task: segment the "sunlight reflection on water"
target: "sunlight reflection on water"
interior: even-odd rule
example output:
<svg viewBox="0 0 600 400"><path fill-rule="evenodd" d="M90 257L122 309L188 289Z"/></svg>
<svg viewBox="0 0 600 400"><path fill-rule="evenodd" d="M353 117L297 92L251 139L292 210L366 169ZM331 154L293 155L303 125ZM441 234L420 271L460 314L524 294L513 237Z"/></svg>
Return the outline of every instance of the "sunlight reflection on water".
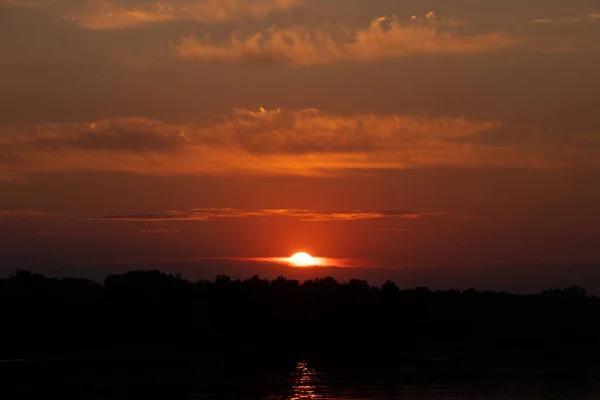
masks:
<svg viewBox="0 0 600 400"><path fill-rule="evenodd" d="M371 399L408 400L594 400L600 399L600 382L596 373L570 373L555 375L548 375L541 372L509 370L505 371L475 371L470 372L440 371L426 377L408 372L381 371L376 373L351 371L342 373L338 371L330 374L317 370L307 362L301 361L291 373L279 377L275 386L263 400L309 400L330 399L363 400Z"/></svg>
<svg viewBox="0 0 600 400"><path fill-rule="evenodd" d="M321 383L319 377L313 368L308 365L308 363L302 361L297 364L296 371L292 374L291 378L293 394L288 400L318 399L324 399L331 392L329 388Z"/></svg>
<svg viewBox="0 0 600 400"><path fill-rule="evenodd" d="M134 363L121 365L74 362L66 360L22 360L18 362L0 363L4 392L26 394L27 397L3 396L10 399L23 398L69 398L108 400L142 399L151 400L356 400L600 400L600 372L590 370L548 372L525 370L467 370L439 364L416 368L410 367L402 369L382 368L366 365L359 368L343 365L327 366L301 361L291 366L261 369L254 364L242 364L240 369L223 375L224 370L199 369L167 364Z"/></svg>

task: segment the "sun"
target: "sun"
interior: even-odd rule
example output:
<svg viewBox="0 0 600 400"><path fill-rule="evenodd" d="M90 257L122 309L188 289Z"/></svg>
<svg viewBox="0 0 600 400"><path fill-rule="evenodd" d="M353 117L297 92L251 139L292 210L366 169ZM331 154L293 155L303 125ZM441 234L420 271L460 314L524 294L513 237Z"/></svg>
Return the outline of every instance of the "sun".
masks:
<svg viewBox="0 0 600 400"><path fill-rule="evenodd" d="M309 254L304 252L300 252L295 254L289 258L289 262L293 265L297 267L304 267L311 266L315 265L315 259Z"/></svg>

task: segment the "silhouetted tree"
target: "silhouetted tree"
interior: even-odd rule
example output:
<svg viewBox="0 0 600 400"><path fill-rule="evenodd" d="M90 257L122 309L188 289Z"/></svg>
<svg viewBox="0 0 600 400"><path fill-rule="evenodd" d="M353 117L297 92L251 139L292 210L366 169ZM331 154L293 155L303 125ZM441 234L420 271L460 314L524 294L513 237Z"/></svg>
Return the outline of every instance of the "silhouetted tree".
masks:
<svg viewBox="0 0 600 400"><path fill-rule="evenodd" d="M379 288L357 278L341 284L331 277L310 279L302 283L282 277L270 281L257 276L241 281L220 274L214 281L189 282L177 275L166 274L159 271L137 271L107 276L103 284L84 279L67 278L56 279L21 270L0 281L0 312L3 317L3 340L0 345L0 357L41 357L52 356L118 358L141 358L190 357L212 361L249 356L265 360L273 358L307 356L342 362L406 362L429 356L445 356L468 363L502 365L593 365L600 359L600 298L589 296L582 287L548 290L538 294L523 295L467 290L433 291L427 288L400 290L394 282L388 281Z"/></svg>

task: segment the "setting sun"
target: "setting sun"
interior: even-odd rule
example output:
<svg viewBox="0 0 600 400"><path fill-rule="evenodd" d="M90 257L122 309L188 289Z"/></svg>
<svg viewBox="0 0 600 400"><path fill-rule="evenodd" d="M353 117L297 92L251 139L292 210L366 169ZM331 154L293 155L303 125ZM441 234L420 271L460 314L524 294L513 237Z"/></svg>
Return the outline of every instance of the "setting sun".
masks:
<svg viewBox="0 0 600 400"><path fill-rule="evenodd" d="M297 267L304 267L311 266L315 265L315 259L309 254L304 252L300 252L291 256L289 260L291 264Z"/></svg>

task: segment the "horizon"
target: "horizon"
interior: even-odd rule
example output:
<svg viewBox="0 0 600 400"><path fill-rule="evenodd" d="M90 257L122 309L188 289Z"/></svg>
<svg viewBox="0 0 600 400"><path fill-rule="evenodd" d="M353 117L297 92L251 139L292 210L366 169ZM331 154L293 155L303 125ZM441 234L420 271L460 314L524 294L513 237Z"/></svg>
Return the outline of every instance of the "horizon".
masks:
<svg viewBox="0 0 600 400"><path fill-rule="evenodd" d="M278 275L270 277L255 275L245 278L238 278L225 274L220 274L212 278L204 278L192 279L176 272L168 272L158 269L137 269L125 271L111 271L101 280L88 277L80 277L65 275L51 276L25 269L17 269L4 278L0 277L0 281L22 281L24 287L39 278L49 281L67 281L76 280L92 282L101 287L108 285L116 279L122 279L128 277L139 281L143 286L147 285L148 289L152 288L157 283L147 279L157 275L174 283L179 282L195 284L216 284L223 281L233 284L247 284L258 281L265 282L272 286L282 282L303 286L328 282L342 286L363 285L376 290L392 290L402 292L425 290L431 293L445 293L456 292L462 294L473 292L484 294L498 294L514 296L541 296L556 293L576 293L580 296L599 299L600 294L590 293L585 287L577 285L568 285L561 287L549 287L536 291L511 292L504 290L493 290L487 289L479 290L473 287L459 289L454 287L442 288L433 288L419 285L411 286L399 286L396 281L388 280L378 284L374 284L368 280L353 278L349 275L343 280L336 279L333 275L316 274L312 275L308 271L305 279L299 273L291 276ZM328 268L329 272L337 268ZM135 292L135 287L129 289ZM307 271L313 269L308 267Z"/></svg>
<svg viewBox="0 0 600 400"><path fill-rule="evenodd" d="M25 265L11 269L1 269L0 278L6 278L20 270L42 275L48 278L79 278L88 279L101 284L108 276L126 274L132 272L145 272L158 271L162 273L180 277L191 282L212 281L219 276L227 276L234 280L246 280L256 277L268 280L274 280L281 277L302 283L315 279L332 278L341 283L346 283L352 280L365 280L370 286L379 287L389 281L393 282L402 290L409 290L422 287L435 291L457 290L462 291L472 289L479 291L504 292L518 295L538 294L548 290L560 290L571 287L583 287L591 296L600 296L600 272L596 266L588 265L561 267L549 265L519 266L490 266L486 267L470 266L457 266L450 268L435 268L407 267L400 269L392 268L338 267L292 267L279 263L251 262L252 268L243 262L227 260L205 260L205 264L197 268L190 268L190 264L185 263L157 264L125 264L74 266L29 266Z"/></svg>

